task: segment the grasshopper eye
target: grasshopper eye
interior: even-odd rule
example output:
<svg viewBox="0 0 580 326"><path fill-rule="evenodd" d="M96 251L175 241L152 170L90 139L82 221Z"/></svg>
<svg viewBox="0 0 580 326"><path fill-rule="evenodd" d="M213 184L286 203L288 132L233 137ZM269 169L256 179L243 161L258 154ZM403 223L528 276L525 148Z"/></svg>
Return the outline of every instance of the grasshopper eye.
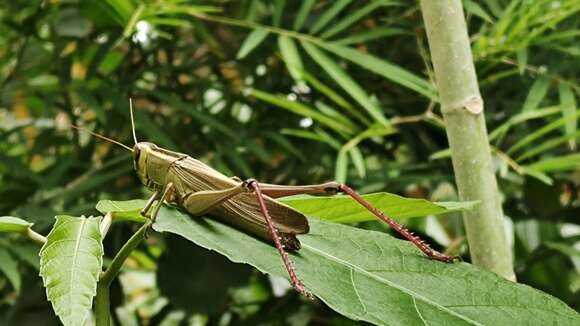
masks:
<svg viewBox="0 0 580 326"><path fill-rule="evenodd" d="M135 146L133 154L134 158L134 161L137 163L139 159L140 155L140 151L141 152L139 148Z"/></svg>

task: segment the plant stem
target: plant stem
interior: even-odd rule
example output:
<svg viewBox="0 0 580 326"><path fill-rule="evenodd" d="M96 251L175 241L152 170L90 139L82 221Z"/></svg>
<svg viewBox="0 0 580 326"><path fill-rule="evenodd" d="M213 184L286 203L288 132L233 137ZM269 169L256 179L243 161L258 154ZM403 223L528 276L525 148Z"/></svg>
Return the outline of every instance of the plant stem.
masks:
<svg viewBox="0 0 580 326"><path fill-rule="evenodd" d="M95 302L96 326L110 326L110 313L109 290L111 283L118 274L124 263L131 253L139 244L143 240L147 229L151 227L151 222L147 222L135 233L132 236L123 246L114 258L106 271L101 274L97 287L97 292Z"/></svg>
<svg viewBox="0 0 580 326"><path fill-rule="evenodd" d="M42 245L46 244L47 238L38 233L34 231L29 227L25 233L26 236L30 239Z"/></svg>
<svg viewBox="0 0 580 326"><path fill-rule="evenodd" d="M509 280L515 280L511 252L506 240L498 188L492 164L491 154L483 111L483 101L480 94L467 31L461 0L420 0L429 42L438 90L440 94L443 115L446 125L446 131L450 147L457 186L462 200L479 200L481 205L463 214L471 256L473 263L496 273Z"/></svg>

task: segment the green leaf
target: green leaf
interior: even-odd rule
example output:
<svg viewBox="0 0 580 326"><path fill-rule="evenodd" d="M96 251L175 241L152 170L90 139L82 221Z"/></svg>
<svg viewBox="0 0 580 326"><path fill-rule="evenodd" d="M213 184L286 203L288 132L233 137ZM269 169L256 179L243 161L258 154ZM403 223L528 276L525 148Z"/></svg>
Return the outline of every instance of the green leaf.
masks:
<svg viewBox="0 0 580 326"><path fill-rule="evenodd" d="M18 269L18 263L16 260L9 252L2 248L0 248L0 270L6 277L16 292L20 292L21 282L21 278L20 273Z"/></svg>
<svg viewBox="0 0 580 326"><path fill-rule="evenodd" d="M297 31L301 29L303 26L305 21L308 16L313 5L315 4L316 0L303 0L301 5L296 16L293 26L293 29Z"/></svg>
<svg viewBox="0 0 580 326"><path fill-rule="evenodd" d="M21 219L16 217L6 216L0 216L0 233L5 232L25 232L34 224Z"/></svg>
<svg viewBox="0 0 580 326"><path fill-rule="evenodd" d="M465 10L470 13L481 18L487 22L489 23L493 23L493 18L476 2L469 0L464 0L463 3Z"/></svg>
<svg viewBox="0 0 580 326"><path fill-rule="evenodd" d="M330 307L349 318L381 325L511 325L515 324L560 325L574 325L580 323L580 316L558 299L527 286L508 281L492 273L466 263L447 264L428 259L407 241L398 240L384 233L359 229L347 226L310 219L310 233L298 236L303 246L299 252L290 254L298 275L306 287ZM176 209L163 207L154 226L155 231L177 234L205 248L216 251L235 262L250 264L262 272L287 277L286 272L275 248L269 244L212 219L194 218Z"/></svg>
<svg viewBox="0 0 580 326"><path fill-rule="evenodd" d="M349 47L343 46L333 43L318 42L317 45L345 59L385 78L419 93L434 101L438 101L437 93L433 85L428 81L404 69L385 60L372 55Z"/></svg>
<svg viewBox="0 0 580 326"><path fill-rule="evenodd" d="M301 58L296 46L294 40L287 36L282 35L278 37L278 43L281 54L284 61L292 78L297 82L301 81L303 79L302 75L302 71L304 70Z"/></svg>
<svg viewBox="0 0 580 326"><path fill-rule="evenodd" d="M141 200L125 201L122 208L118 206L116 201L106 200L101 200L96 204L96 209L100 212L104 214L108 212L116 212L112 215L114 220L126 220L144 223L149 220L140 214L141 208L142 210L144 206ZM140 213L135 215L135 212ZM132 208L130 210L127 208Z"/></svg>
<svg viewBox="0 0 580 326"><path fill-rule="evenodd" d="M334 130L351 134L353 131L346 126L308 106L299 102L289 100L282 96L275 95L255 89L252 89L248 91L250 95L281 108L285 109L296 114L311 118L316 121Z"/></svg>
<svg viewBox="0 0 580 326"><path fill-rule="evenodd" d="M389 124L382 111L371 99L367 93L353 79L330 58L314 45L306 42L302 42L302 45L306 51L328 74L333 79L350 95L378 122L385 125Z"/></svg>
<svg viewBox="0 0 580 326"><path fill-rule="evenodd" d="M576 102L574 94L572 90L569 85L560 82L559 87L560 103L563 116L566 120L565 126L565 134L569 136L576 134L578 121L577 116L575 116L576 108ZM576 149L576 139L572 137L569 141L569 147L572 151Z"/></svg>
<svg viewBox="0 0 580 326"><path fill-rule="evenodd" d="M396 1L382 0L371 2L364 6L349 14L334 25L323 32L320 36L322 38L329 38L341 32L349 27L376 9L383 6L394 5L400 4Z"/></svg>
<svg viewBox="0 0 580 326"><path fill-rule="evenodd" d="M335 174L334 179L338 182L342 183L346 183L347 175L348 177L348 156L346 151L339 151L336 159L335 168Z"/></svg>
<svg viewBox="0 0 580 326"><path fill-rule="evenodd" d="M539 106L541 102L547 94L550 84L550 80L543 77L539 77L534 83L531 88L527 96L521 111L524 112L528 112L536 110Z"/></svg>
<svg viewBox="0 0 580 326"><path fill-rule="evenodd" d="M567 155L545 159L536 163L523 167L526 169L530 169L539 172L545 172L568 171L573 171L577 169L580 164L580 154L571 154Z"/></svg>
<svg viewBox="0 0 580 326"><path fill-rule="evenodd" d="M335 3L324 12L316 22L310 29L311 34L316 34L321 30L347 6L352 0L338 0L333 2Z"/></svg>
<svg viewBox="0 0 580 326"><path fill-rule="evenodd" d="M406 30L398 28L384 27L375 27L370 30L366 32L359 33L352 35L333 41L333 44L340 45L349 45L355 43L363 43L380 38L390 36L395 36L399 35L410 34Z"/></svg>
<svg viewBox="0 0 580 326"><path fill-rule="evenodd" d="M344 195L330 197L308 196L303 196L289 197L281 200L286 204L298 210L308 216L339 223L347 223L376 220L377 218L348 196ZM382 192L362 196L371 204L386 215L396 219L442 214L460 210L466 210L472 208L479 203L477 201L463 202L446 202L434 203L423 199L407 198L394 194Z"/></svg>
<svg viewBox="0 0 580 326"><path fill-rule="evenodd" d="M267 30L261 29L256 29L249 33L248 35L241 45L236 57L238 60L244 58L262 43L266 38L269 33Z"/></svg>
<svg viewBox="0 0 580 326"><path fill-rule="evenodd" d="M83 325L86 320L90 316L93 298L96 293L97 281L102 268L103 249L99 227L101 217L80 218L69 216L57 216L55 225L47 237L47 241L40 251L40 274L47 292L47 297L51 302L54 310L64 325Z"/></svg>

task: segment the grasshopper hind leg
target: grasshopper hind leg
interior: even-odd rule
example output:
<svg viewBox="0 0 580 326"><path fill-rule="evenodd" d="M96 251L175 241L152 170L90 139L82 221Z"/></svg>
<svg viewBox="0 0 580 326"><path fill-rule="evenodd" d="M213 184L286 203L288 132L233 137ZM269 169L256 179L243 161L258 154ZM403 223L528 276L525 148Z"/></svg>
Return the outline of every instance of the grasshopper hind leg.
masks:
<svg viewBox="0 0 580 326"><path fill-rule="evenodd" d="M297 275L294 267L285 249L286 245L281 243L283 241L287 244L289 244L288 237L282 237L276 228L266 206L259 184L256 180L251 179L244 182L245 186L254 191L262 212L266 221L276 247L282 259L286 269L290 277L293 287L307 298L313 299L313 295L307 290ZM298 242L297 246L299 247L299 241L294 237L295 241Z"/></svg>

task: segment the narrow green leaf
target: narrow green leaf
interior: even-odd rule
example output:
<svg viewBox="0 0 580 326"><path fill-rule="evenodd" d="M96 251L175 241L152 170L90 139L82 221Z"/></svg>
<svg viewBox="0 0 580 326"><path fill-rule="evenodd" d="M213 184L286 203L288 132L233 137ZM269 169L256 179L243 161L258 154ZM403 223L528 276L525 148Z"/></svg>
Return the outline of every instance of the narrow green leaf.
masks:
<svg viewBox="0 0 580 326"><path fill-rule="evenodd" d="M552 122L547 125L528 135L524 137L511 147L506 153L511 154L523 147L527 145L537 139L552 131L573 120L574 122L580 115L580 110L577 110L573 115L565 118L561 118L557 120Z"/></svg>
<svg viewBox="0 0 580 326"><path fill-rule="evenodd" d="M291 197L281 200L286 204L296 209L309 216L338 223L347 223L376 220L376 217L370 213L348 196L342 196L324 197L311 197L301 196ZM407 198L394 194L382 192L362 196L369 202L386 215L396 219L426 216L431 215L445 214L454 211L471 209L479 203L475 201L467 202L448 202L436 203L430 202L424 199Z"/></svg>
<svg viewBox="0 0 580 326"><path fill-rule="evenodd" d="M376 9L383 6L398 4L398 2L394 1L382 1L373 1L351 13L339 21L334 25L323 32L320 36L322 38L329 38L341 32L364 17L369 14Z"/></svg>
<svg viewBox="0 0 580 326"><path fill-rule="evenodd" d="M0 270L6 277L12 286L14 290L18 293L20 291L21 283L21 278L20 273L18 269L18 263L16 260L9 252L2 248L0 248Z"/></svg>
<svg viewBox="0 0 580 326"><path fill-rule="evenodd" d="M348 111L351 115L355 117L365 124L371 124L370 120L366 117L354 107L345 99L339 94L324 84L318 79L313 75L307 72L308 71L303 71L303 77L310 85L333 101L334 103Z"/></svg>
<svg viewBox="0 0 580 326"><path fill-rule="evenodd" d="M518 51L517 52L517 63L520 75L523 76L525 72L526 66L527 68L528 58L528 53L527 48L523 48Z"/></svg>
<svg viewBox="0 0 580 326"><path fill-rule="evenodd" d="M547 243L543 243L543 245L551 249L559 252L567 256L580 258L580 251L573 246L564 243L552 242L545 242Z"/></svg>
<svg viewBox="0 0 580 326"><path fill-rule="evenodd" d="M16 217L6 216L0 216L0 233L5 232L26 232L33 224L22 219Z"/></svg>
<svg viewBox="0 0 580 326"><path fill-rule="evenodd" d="M415 91L435 101L438 101L437 93L433 85L428 81L415 75L412 73L398 66L392 64L385 60L364 52L354 49L333 43L317 42L317 45L323 48L372 72L382 76L389 80Z"/></svg>
<svg viewBox="0 0 580 326"><path fill-rule="evenodd" d="M533 164L523 167L527 170L532 170L540 172L546 172L569 171L573 171L577 169L580 165L580 154L571 154L543 160Z"/></svg>
<svg viewBox="0 0 580 326"><path fill-rule="evenodd" d="M69 216L57 216L55 225L47 237L47 241L40 251L40 274L47 292L47 297L51 302L54 310L64 325L84 325L91 312L93 298L96 293L97 281L102 268L103 249L99 227L101 217L81 218Z"/></svg>
<svg viewBox="0 0 580 326"><path fill-rule="evenodd" d="M345 8L352 0L336 0L331 7L326 10L314 24L310 29L310 33L314 34L318 33L323 28Z"/></svg>
<svg viewBox="0 0 580 326"><path fill-rule="evenodd" d="M575 97L573 92L569 85L561 82L559 84L559 89L560 103L563 116L566 120L565 126L565 133L567 136L571 136L575 134L577 130L578 119L575 115L577 107ZM576 149L576 138L569 138L569 147L572 151Z"/></svg>
<svg viewBox="0 0 580 326"><path fill-rule="evenodd" d="M302 45L311 57L351 96L377 121L385 125L390 124L384 116L382 110L373 102L365 91L346 73L330 58L315 46L306 42L302 42Z"/></svg>
<svg viewBox="0 0 580 326"><path fill-rule="evenodd" d="M346 151L339 151L336 159L335 168L335 174L334 179L338 182L342 183L346 183L348 171L348 156Z"/></svg>
<svg viewBox="0 0 580 326"><path fill-rule="evenodd" d="M273 3L274 10L273 11L273 26L279 27L281 24L281 20L283 15L285 4L285 0L274 0Z"/></svg>
<svg viewBox="0 0 580 326"><path fill-rule="evenodd" d="M267 30L261 29L256 29L250 32L240 47L236 56L237 59L239 60L244 58L262 43L266 38L269 33Z"/></svg>
<svg viewBox="0 0 580 326"><path fill-rule="evenodd" d="M336 120L342 124L346 126L351 130L357 130L358 126L347 117L325 103L321 101L316 101L315 104L316 108L317 108L324 114Z"/></svg>
<svg viewBox="0 0 580 326"><path fill-rule="evenodd" d="M541 102L547 94L550 84L550 80L543 77L539 77L534 83L531 88L527 96L521 111L524 112L528 112L536 110L539 106Z"/></svg>
<svg viewBox="0 0 580 326"><path fill-rule="evenodd" d="M366 175L366 169L364 160L364 156L362 154L360 150L357 146L353 146L348 152L360 178L364 178Z"/></svg>
<svg viewBox="0 0 580 326"><path fill-rule="evenodd" d="M409 32L403 29L398 28L384 27L377 27L365 32L359 33L352 35L333 41L333 44L340 45L348 45L356 43L365 43L369 41L375 40L379 38L390 36L396 36L400 35L409 34Z"/></svg>
<svg viewBox="0 0 580 326"><path fill-rule="evenodd" d="M511 118L500 126L493 130L490 134L490 142L503 137L511 127L529 120L537 119L552 115L560 112L560 107L548 107L546 108L538 109L533 111L523 112L511 117Z"/></svg>
<svg viewBox="0 0 580 326"><path fill-rule="evenodd" d="M489 23L493 23L493 19L478 3L471 0L464 0L463 3L465 10L470 13L481 18L487 22Z"/></svg>
<svg viewBox="0 0 580 326"><path fill-rule="evenodd" d="M278 107L286 109L296 114L311 118L316 121L324 125L337 131L341 131L351 134L352 130L329 117L302 103L294 101L291 101L282 96L278 96L254 89L249 90L249 95L256 97L256 98L272 104Z"/></svg>
<svg viewBox="0 0 580 326"><path fill-rule="evenodd" d="M315 4L316 0L303 0L296 16L293 26L293 30L297 31L301 29L303 26L308 16L313 5Z"/></svg>
<svg viewBox="0 0 580 326"><path fill-rule="evenodd" d="M281 35L278 38L278 43L281 54L284 61L290 74L295 81L299 82L303 80L302 73L304 70L301 58L295 43L294 40L287 36Z"/></svg>
<svg viewBox="0 0 580 326"><path fill-rule="evenodd" d="M506 280L496 275L466 263L445 264L428 259L407 241L398 240L386 234L310 219L310 233L299 236L303 248L297 253L290 254L298 275L307 288L331 308L351 319L382 325L496 325L528 324L549 325L574 325L580 323L579 314L558 299L527 286ZM178 210L163 207L154 226L155 231L177 234L207 249L214 250L236 262L249 264L266 273L288 277L279 255L273 246L212 219L194 218Z"/></svg>
<svg viewBox="0 0 580 326"><path fill-rule="evenodd" d="M566 142L571 140L575 142L580 136L580 131L573 134L555 138L547 140L539 145L533 147L533 148L519 156L516 159L518 162L526 159L546 152L550 149L554 148Z"/></svg>

